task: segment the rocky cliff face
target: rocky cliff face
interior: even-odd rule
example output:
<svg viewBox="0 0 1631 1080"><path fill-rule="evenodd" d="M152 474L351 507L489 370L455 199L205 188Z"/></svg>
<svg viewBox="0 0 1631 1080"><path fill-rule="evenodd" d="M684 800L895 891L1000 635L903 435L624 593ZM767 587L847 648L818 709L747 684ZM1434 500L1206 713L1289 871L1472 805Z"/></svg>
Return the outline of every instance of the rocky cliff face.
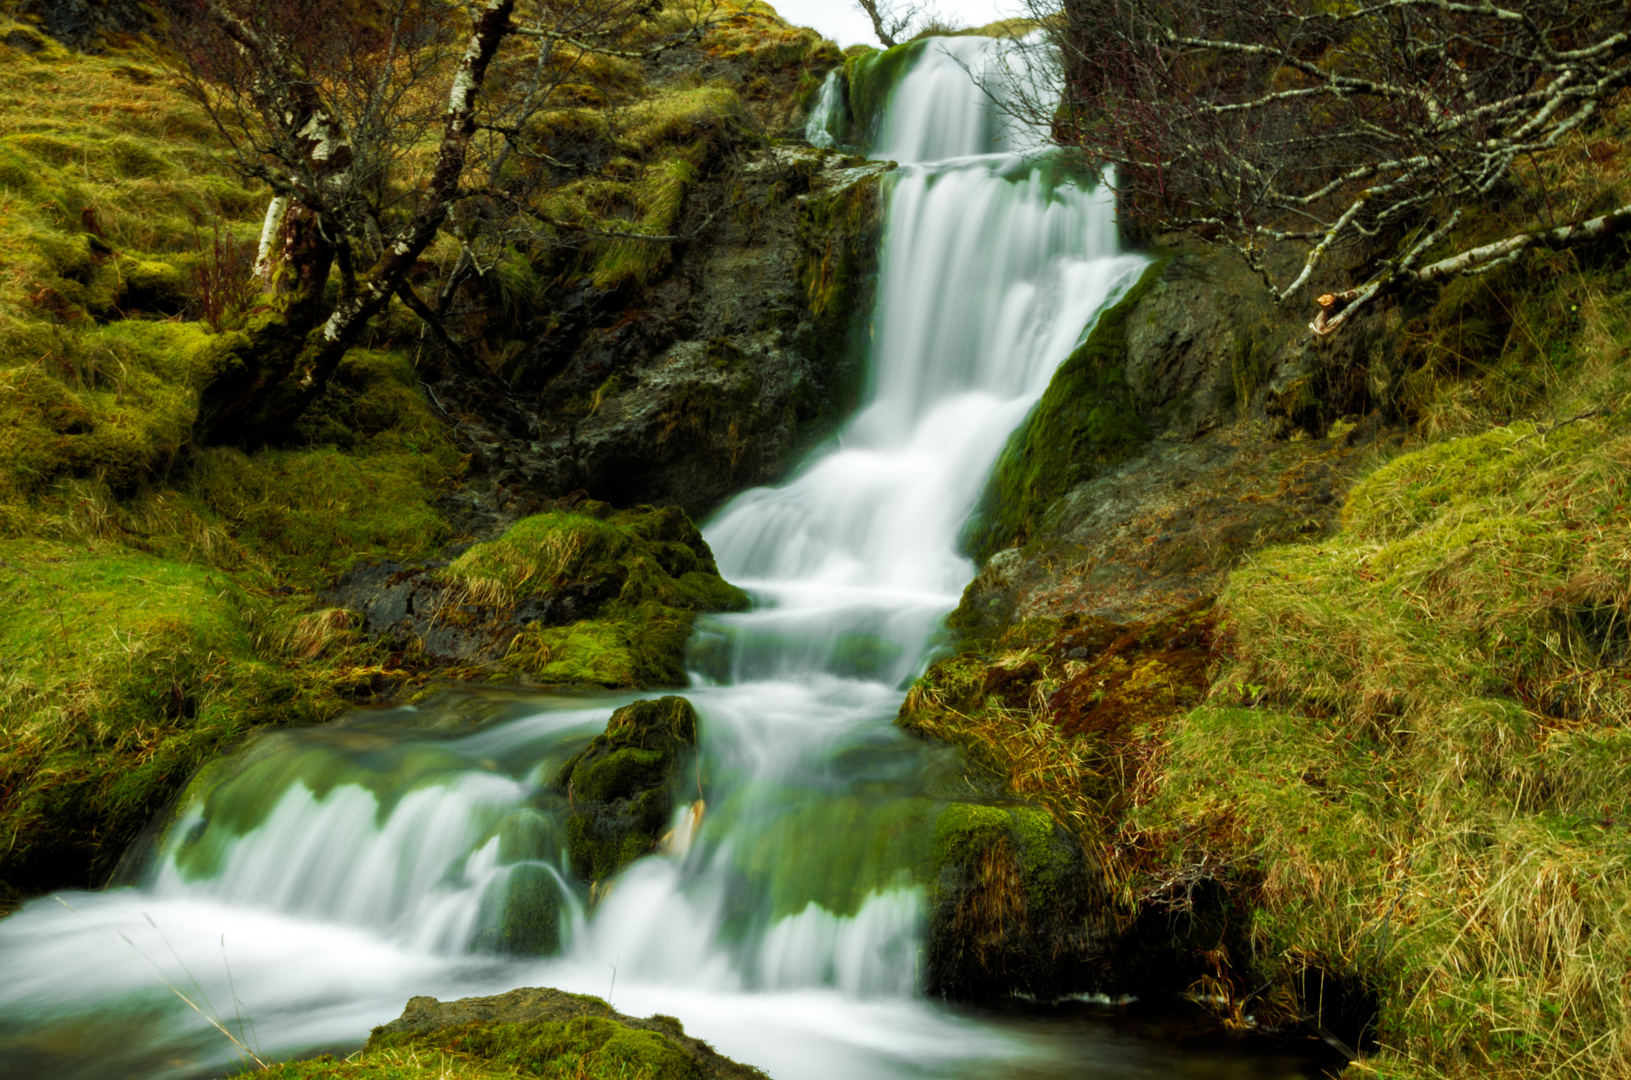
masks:
<svg viewBox="0 0 1631 1080"><path fill-rule="evenodd" d="M1252 548L1317 534L1330 528L1367 447L1393 434L1387 400L1367 392L1366 385L1386 386L1396 350L1384 329L1369 325L1319 351L1293 313L1276 310L1245 266L1233 254L1192 244L1157 247L1143 277L1116 306L1102 315L1083 346L1062 366L1047 394L1004 453L969 532L969 544L984 563L953 621L965 631L986 635L1035 618L1060 618L1069 612L1126 622L1161 616L1216 592L1227 570ZM1354 370L1377 373L1355 388Z"/></svg>
<svg viewBox="0 0 1631 1080"><path fill-rule="evenodd" d="M775 479L852 408L861 387L860 343L871 303L883 180L890 166L793 145L757 152L697 194L691 216L700 236L678 255L673 273L635 298L582 285L560 297L534 342L512 366L510 380L518 395L535 395L542 407L525 444L476 434L504 482L548 499L580 489L616 505L671 504L700 516L734 491Z"/></svg>

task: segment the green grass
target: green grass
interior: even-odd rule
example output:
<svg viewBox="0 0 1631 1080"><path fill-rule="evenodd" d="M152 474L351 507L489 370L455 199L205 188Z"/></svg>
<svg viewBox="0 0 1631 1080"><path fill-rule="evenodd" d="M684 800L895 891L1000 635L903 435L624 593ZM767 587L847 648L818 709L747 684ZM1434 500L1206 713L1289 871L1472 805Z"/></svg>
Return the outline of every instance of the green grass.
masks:
<svg viewBox="0 0 1631 1080"><path fill-rule="evenodd" d="M1631 481L1631 426L1618 416L1546 430L1527 422L1438 443L1385 465L1351 492L1343 531L1326 543L1266 551L1235 572L1220 602L1231 633L1233 659L1209 705L1172 728L1159 793L1133 820L1160 836L1181 820L1210 836L1210 843L1261 868L1263 879L1253 930L1259 965L1283 973L1311 964L1360 979L1380 993L1380 1070L1388 1075L1602 1076L1626 1071L1631 1025L1622 979L1631 950L1631 909L1624 883L1631 860L1631 696L1626 493ZM1228 686L1261 686L1265 700L1255 709L1227 708Z"/></svg>
<svg viewBox="0 0 1631 1080"><path fill-rule="evenodd" d="M203 566L160 559L113 543L10 540L0 561L0 588L9 615L0 629L4 674L0 684L0 825L0 878L19 888L38 882L89 883L106 874L129 843L197 767L258 724L317 720L339 706L334 686L313 685L313 677L269 660L256 637L266 613L226 575Z"/></svg>

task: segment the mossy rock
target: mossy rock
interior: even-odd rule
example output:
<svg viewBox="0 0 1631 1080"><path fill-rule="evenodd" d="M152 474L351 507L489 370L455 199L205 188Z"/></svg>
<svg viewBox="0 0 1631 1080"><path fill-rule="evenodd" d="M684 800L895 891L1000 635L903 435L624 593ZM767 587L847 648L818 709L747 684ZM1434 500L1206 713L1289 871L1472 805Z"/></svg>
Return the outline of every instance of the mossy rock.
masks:
<svg viewBox="0 0 1631 1080"><path fill-rule="evenodd" d="M505 897L490 944L495 951L525 955L552 955L560 950L561 897L558 882L547 869L535 863L524 863L511 870L505 886Z"/></svg>
<svg viewBox="0 0 1631 1080"><path fill-rule="evenodd" d="M617 1012L600 998L544 988L521 988L490 997L441 1002L429 997L412 997L400 1018L374 1030L364 1051L341 1062L329 1057L274 1066L267 1075L283 1080L324 1077L351 1080L413 1080L439 1078L470 1080L517 1076L575 1080L765 1080L761 1071L724 1058L703 1042L686 1034L680 1021L670 1016L631 1017Z"/></svg>
<svg viewBox="0 0 1631 1080"><path fill-rule="evenodd" d="M1046 811L1034 807L952 803L934 819L931 851L926 870L929 916L925 942L924 990L954 998L1005 997L1017 992L1047 998L1091 988L1100 978L1108 894L1076 837L1057 825Z"/></svg>
<svg viewBox="0 0 1631 1080"><path fill-rule="evenodd" d="M669 696L658 699L637 701L614 712L603 734L563 766L557 786L568 794L573 810L567 821L569 857L573 873L584 881L595 882L610 878L640 856L654 850L674 811L676 787L680 786L697 747L697 716L689 701L681 697Z"/></svg>
<svg viewBox="0 0 1631 1080"><path fill-rule="evenodd" d="M812 355L838 357L865 350L866 314L872 310L876 289L883 214L885 169L880 168L805 197L800 204L798 235L802 256L798 276L812 320L798 335L798 346ZM837 407L846 412L859 401L865 372L859 364L842 367L840 382L831 393Z"/></svg>
<svg viewBox="0 0 1631 1080"><path fill-rule="evenodd" d="M1037 407L1008 441L965 534L965 546L981 564L1004 547L1027 542L1040 531L1052 503L1105 466L1129 458L1150 439L1150 431L1126 378L1127 324L1137 305L1164 272L1166 263L1158 260L1147 268L1137 283L1115 305L1101 313L1086 340L1057 370Z"/></svg>
<svg viewBox="0 0 1631 1080"><path fill-rule="evenodd" d="M501 666L539 683L592 685L606 688L685 685L684 655L693 620L698 613L741 610L749 603L747 595L721 578L705 540L681 509L670 507L615 511L604 503L582 502L570 509L522 519L498 540L477 544L438 574L443 582L466 595L474 618L488 622L494 639L507 643Z"/></svg>
<svg viewBox="0 0 1631 1080"><path fill-rule="evenodd" d="M849 109L852 128L866 140L875 139L890 97L896 87L927 46L926 40L917 40L883 50L871 50L849 54L844 65L845 94Z"/></svg>

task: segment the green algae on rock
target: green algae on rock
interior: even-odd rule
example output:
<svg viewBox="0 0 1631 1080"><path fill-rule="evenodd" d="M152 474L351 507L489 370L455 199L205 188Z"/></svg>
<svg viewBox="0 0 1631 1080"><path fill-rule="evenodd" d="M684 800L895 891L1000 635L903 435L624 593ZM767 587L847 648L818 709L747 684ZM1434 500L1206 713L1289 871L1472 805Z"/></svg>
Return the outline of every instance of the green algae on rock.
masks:
<svg viewBox="0 0 1631 1080"><path fill-rule="evenodd" d="M1104 886L1078 840L1057 824L1047 811L1033 807L953 803L940 810L933 823L932 846L926 873L928 916L924 945L924 990L959 999L1025 994L1048 999L1098 986L1103 974L1098 967L1106 908Z"/></svg>
<svg viewBox="0 0 1631 1080"><path fill-rule="evenodd" d="M572 809L567 821L569 859L574 875L590 883L606 880L639 857L655 849L673 813L676 789L684 783L686 769L694 759L698 734L696 711L684 697L669 696L658 699L637 701L614 712L605 731L563 766L556 786L566 792Z"/></svg>

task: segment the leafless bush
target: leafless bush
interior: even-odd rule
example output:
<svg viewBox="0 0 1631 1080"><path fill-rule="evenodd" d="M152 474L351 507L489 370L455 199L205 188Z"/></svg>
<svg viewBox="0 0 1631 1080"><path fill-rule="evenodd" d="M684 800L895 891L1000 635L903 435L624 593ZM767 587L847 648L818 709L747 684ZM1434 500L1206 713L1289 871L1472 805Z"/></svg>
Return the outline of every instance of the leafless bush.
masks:
<svg viewBox="0 0 1631 1080"><path fill-rule="evenodd" d="M876 37L886 48L892 48L901 42L930 34L954 32L958 28L939 15L933 2L906 2L902 0L855 0L855 4L867 15L872 23Z"/></svg>
<svg viewBox="0 0 1631 1080"><path fill-rule="evenodd" d="M1115 169L1125 214L1157 228L1184 229L1239 251L1278 302L1296 297L1343 248L1381 255L1353 289L1321 297L1314 332L1332 333L1369 301L1397 289L1490 270L1520 258L1531 248L1564 248L1591 241L1631 226L1631 205L1621 192L1582 208L1550 196L1536 161L1565 140L1589 131L1631 79L1631 15L1623 0L1376 0L1348 6L1303 0L1067 0L1032 0L1032 13L1046 25L1061 57L1066 93L1062 109L1034 94L1027 102L1031 122L1050 125L1060 141ZM1527 199L1502 225L1487 210Z"/></svg>
<svg viewBox="0 0 1631 1080"><path fill-rule="evenodd" d="M199 258L191 270L192 299L197 308L196 315L218 332L226 328L235 316L247 310L256 295L255 274L256 251L254 245L238 240L216 220L212 222L211 236L195 235L194 246Z"/></svg>

